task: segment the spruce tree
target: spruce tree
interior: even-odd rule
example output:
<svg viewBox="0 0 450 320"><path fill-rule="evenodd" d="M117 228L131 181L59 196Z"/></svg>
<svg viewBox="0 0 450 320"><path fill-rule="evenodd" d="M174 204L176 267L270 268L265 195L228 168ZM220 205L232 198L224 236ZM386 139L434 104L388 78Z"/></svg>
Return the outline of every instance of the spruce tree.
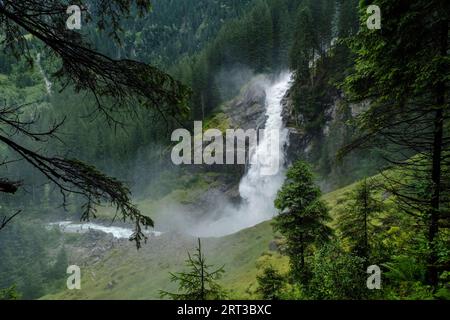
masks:
<svg viewBox="0 0 450 320"><path fill-rule="evenodd" d="M346 195L346 205L338 211L338 227L344 239L346 239L350 244L352 250L357 256L368 259L370 255L370 237L375 231L375 227L370 223L382 209L382 203L376 199L374 195L376 184L370 180L365 179L358 184L354 190Z"/></svg>
<svg viewBox="0 0 450 320"><path fill-rule="evenodd" d="M289 52L291 41L293 37L292 32L292 28L287 4L285 0L275 0L271 2L271 7L273 26L273 62L274 67L280 69L284 68L288 65L289 57Z"/></svg>
<svg viewBox="0 0 450 320"><path fill-rule="evenodd" d="M337 12L338 10L337 34L339 38L345 38L351 35L356 34L359 28L358 21L358 0L343 0L339 2Z"/></svg>
<svg viewBox="0 0 450 320"><path fill-rule="evenodd" d="M217 269L211 270L213 266L207 264L201 247L201 242L198 238L198 245L196 249L196 253L192 256L189 252L186 262L186 266L190 269L188 271L177 273L170 273L171 279L170 277L171 282L176 282L179 286L179 292L173 293L160 290L161 298L168 297L174 300L217 300L224 299L226 296L225 290L216 282L221 278L225 271L223 266Z"/></svg>
<svg viewBox="0 0 450 320"><path fill-rule="evenodd" d="M264 269L263 274L257 276L258 286L257 292L261 295L263 299L268 300L278 300L281 298L282 290L285 284L285 279L273 266L269 266Z"/></svg>
<svg viewBox="0 0 450 320"><path fill-rule="evenodd" d="M297 14L294 41L290 54L290 67L294 70L295 76L297 81L304 82L304 80L309 80L310 76L310 61L313 61L317 47L315 45L315 32L313 29L312 17L309 9L304 7L300 7Z"/></svg>
<svg viewBox="0 0 450 320"><path fill-rule="evenodd" d="M268 5L265 1L259 1L251 12L247 24L248 31L247 38L248 45L247 46L249 54L249 65L253 67L256 72L265 72L271 65L272 59L273 37L273 28L272 19Z"/></svg>
<svg viewBox="0 0 450 320"><path fill-rule="evenodd" d="M275 206L281 213L275 218L274 227L286 238L287 252L290 259L291 269L294 278L304 284L308 283L309 275L307 263L307 259L311 254L311 245L327 241L331 233L331 229L326 224L330 219L327 207L321 199L321 191L315 184L309 165L302 161L298 161L287 171L287 179L279 192L275 201Z"/></svg>

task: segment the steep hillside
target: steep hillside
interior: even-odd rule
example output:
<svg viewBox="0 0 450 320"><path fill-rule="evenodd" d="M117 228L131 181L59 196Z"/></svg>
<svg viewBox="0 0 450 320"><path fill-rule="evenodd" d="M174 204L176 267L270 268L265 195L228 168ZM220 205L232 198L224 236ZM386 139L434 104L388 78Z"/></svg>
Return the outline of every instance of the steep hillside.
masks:
<svg viewBox="0 0 450 320"><path fill-rule="evenodd" d="M203 48L207 43L213 39L224 23L231 19L238 17L244 12L253 1L249 0L225 0L219 1L203 0L199 1L173 0L154 0L152 4L152 11L142 19L136 15L134 19L130 19L123 24L123 45L116 46L104 35L100 35L94 31L91 35L97 48L109 53L117 58L130 58L148 62L161 67L169 67L183 56L194 54Z"/></svg>
<svg viewBox="0 0 450 320"><path fill-rule="evenodd" d="M40 299L159 299L159 290L176 290L176 285L169 282L169 273L183 270L188 251L193 251L197 239L177 233L167 233L157 237L152 237L147 244L138 252L132 244L125 241L115 242L111 249L102 252L97 249L97 254L91 254L96 250L89 241L89 234L78 236L65 246L68 248L72 247L70 263L84 256L84 264L80 265L82 272L82 289L72 291L64 290L56 294L44 296ZM224 265L226 272L221 282L228 291L231 298L242 299L258 298L256 277L264 267L270 264L274 266L282 273L288 273L288 258L280 254L281 238L273 232L271 222L267 221L256 226L225 237L215 238L203 238L202 242L208 263L218 266ZM337 200L356 186L352 185L345 188L337 190L323 197L329 205L332 211L332 215L336 216ZM79 250L86 251L83 255Z"/></svg>
<svg viewBox="0 0 450 320"><path fill-rule="evenodd" d="M181 234L164 234L159 237L150 239L148 243L138 253L133 245L125 241L115 244L112 249L97 256L90 254L86 255L85 265L80 266L82 271L82 290L69 291L64 290L58 294L43 297L43 299L159 299L159 290L176 290L176 285L169 283L169 272L182 271L184 261L187 257L187 251L193 251L195 244L195 239ZM269 255L280 256L276 252L270 251L269 245L273 238L270 223L268 222L227 237L203 239L203 244L209 263L217 265L225 265L226 273L222 281L233 297L240 298L250 298L252 290L255 289L255 279L257 272L258 260L267 260L260 257L267 251ZM86 235L76 240L75 247L82 248Z"/></svg>

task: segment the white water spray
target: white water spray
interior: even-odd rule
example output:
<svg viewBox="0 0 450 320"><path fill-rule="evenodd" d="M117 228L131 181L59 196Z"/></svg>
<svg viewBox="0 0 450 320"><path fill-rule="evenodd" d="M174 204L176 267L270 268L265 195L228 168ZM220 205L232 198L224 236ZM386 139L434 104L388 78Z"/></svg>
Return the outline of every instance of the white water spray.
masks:
<svg viewBox="0 0 450 320"><path fill-rule="evenodd" d="M283 108L281 102L289 87L290 83L291 75L287 73L281 76L278 80L266 89L266 114L267 118L264 130L264 135L253 154L255 159L254 164L250 166L247 173L240 182L239 191L246 204L246 209L247 213L245 218L251 224L255 224L272 218L275 214L274 202L277 192L283 183L285 175L285 153L284 149L288 142L288 132L283 123L282 114ZM275 175L265 175L263 169L266 164L276 164L278 167ZM273 146L278 147L273 150ZM275 142L274 139L280 139Z"/></svg>
<svg viewBox="0 0 450 320"><path fill-rule="evenodd" d="M52 94L52 84L50 80L48 78L41 64L41 54L39 53L37 54L36 63L37 65L45 83L47 94L50 95Z"/></svg>
<svg viewBox="0 0 450 320"><path fill-rule="evenodd" d="M68 233L74 233L81 234L86 233L90 231L99 231L105 233L112 234L113 237L117 239L129 239L134 232L131 228L111 226L106 226L99 224L87 222L88 223L74 223L71 221L62 221L48 224L49 229L56 226L63 232ZM163 233L157 231L143 230L143 234L144 233L151 236L159 236Z"/></svg>
<svg viewBox="0 0 450 320"><path fill-rule="evenodd" d="M270 84L266 88L266 121L263 136L255 150L251 150L252 164L249 168L245 176L241 179L239 190L240 194L243 199L242 205L237 209L230 208L225 210L222 218L207 225L200 227L196 234L202 236L221 236L234 233L241 230L271 219L276 215L276 210L274 206L274 200L285 179L285 147L288 143L288 131L283 124L282 113L283 109L282 100L290 86L291 78L291 73L283 73L278 79ZM267 168L267 164L278 164L278 169L274 175L268 175L264 173L264 169ZM273 145L278 147L274 150ZM280 139L275 142L274 139Z"/></svg>

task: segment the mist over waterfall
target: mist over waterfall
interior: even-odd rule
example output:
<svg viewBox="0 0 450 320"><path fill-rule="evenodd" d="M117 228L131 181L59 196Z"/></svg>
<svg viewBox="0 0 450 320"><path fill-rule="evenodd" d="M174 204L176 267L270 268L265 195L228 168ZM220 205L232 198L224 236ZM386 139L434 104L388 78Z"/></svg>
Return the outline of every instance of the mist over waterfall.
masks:
<svg viewBox="0 0 450 320"><path fill-rule="evenodd" d="M285 72L271 82L266 85L266 119L263 135L259 137L259 143L250 153L251 160L246 173L240 181L239 192L243 201L238 208L230 207L222 208L221 218L213 222L202 223L197 229L196 235L205 236L221 236L233 233L271 219L277 214L274 205L274 201L278 191L284 182L286 170L285 165L285 147L288 143L288 132L282 118L282 100L290 86L291 78L291 73Z"/></svg>

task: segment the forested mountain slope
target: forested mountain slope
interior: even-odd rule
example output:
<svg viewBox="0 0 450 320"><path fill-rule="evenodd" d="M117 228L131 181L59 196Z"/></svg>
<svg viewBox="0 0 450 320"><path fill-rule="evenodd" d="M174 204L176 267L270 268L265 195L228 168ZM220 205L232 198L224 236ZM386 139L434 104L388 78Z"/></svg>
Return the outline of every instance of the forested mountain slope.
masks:
<svg viewBox="0 0 450 320"><path fill-rule="evenodd" d="M287 128L289 142L283 150L282 184L273 206L273 220L223 236L202 238L204 252L212 265L225 267L223 278L218 280L230 298L252 299L449 299L449 247L450 126L448 105L448 39L443 39L449 16L439 10L449 6L442 0L400 2L376 0L383 8L383 31L366 29L368 14L364 0L199 0L153 0L152 12L144 18L134 16L122 22L122 44L115 44L90 24L82 34L92 40L94 49L117 59L136 59L157 66L191 89L184 109L170 114L143 107L138 99L130 107L131 112L111 111L117 122L91 112L97 96L57 82L53 75L61 62L48 56L33 36L26 36L34 65L0 52L0 95L8 106L24 105L17 119L36 122L31 128L40 131L64 119L57 138L40 141L39 147L24 134L13 137L21 144L45 154L80 159L125 183L142 215L155 222L155 233L146 230L149 240L139 251L126 239L93 230L69 232L63 227L78 222L85 207L76 192L63 199L57 188L31 166L22 161L0 162L0 175L25 184L15 195L0 193L0 217L19 211L14 227L0 233L0 275L0 289L15 286L24 299L159 299L162 290L175 291L180 288L170 281L170 273L182 271L187 251L192 252L202 231L233 216L237 225L247 216L262 214L260 209L243 213L247 199L242 196L240 185L251 167L248 163L240 165L174 165L171 159L173 129L184 127L192 132L194 121L203 121L203 129L263 129L268 118L268 89L280 74L293 74L281 103L282 117L280 128ZM129 222L116 220L116 208L108 205L94 207L96 227L131 231ZM82 291L65 290L65 265L78 263L82 269ZM384 277L381 290L369 290L366 284L367 266L378 265ZM0 144L0 155L14 160L11 150ZM22 268L28 260L34 272Z"/></svg>
<svg viewBox="0 0 450 320"><path fill-rule="evenodd" d="M105 52L121 57L135 58L141 61L145 61L161 67L170 67L176 61L185 56L194 54L200 50L215 37L220 28L229 20L241 16L252 4L253 0L202 0L198 1L168 0L154 0L151 12L143 18L137 16L123 23L123 43L121 47L114 46L111 42L94 32L91 36L96 46Z"/></svg>

